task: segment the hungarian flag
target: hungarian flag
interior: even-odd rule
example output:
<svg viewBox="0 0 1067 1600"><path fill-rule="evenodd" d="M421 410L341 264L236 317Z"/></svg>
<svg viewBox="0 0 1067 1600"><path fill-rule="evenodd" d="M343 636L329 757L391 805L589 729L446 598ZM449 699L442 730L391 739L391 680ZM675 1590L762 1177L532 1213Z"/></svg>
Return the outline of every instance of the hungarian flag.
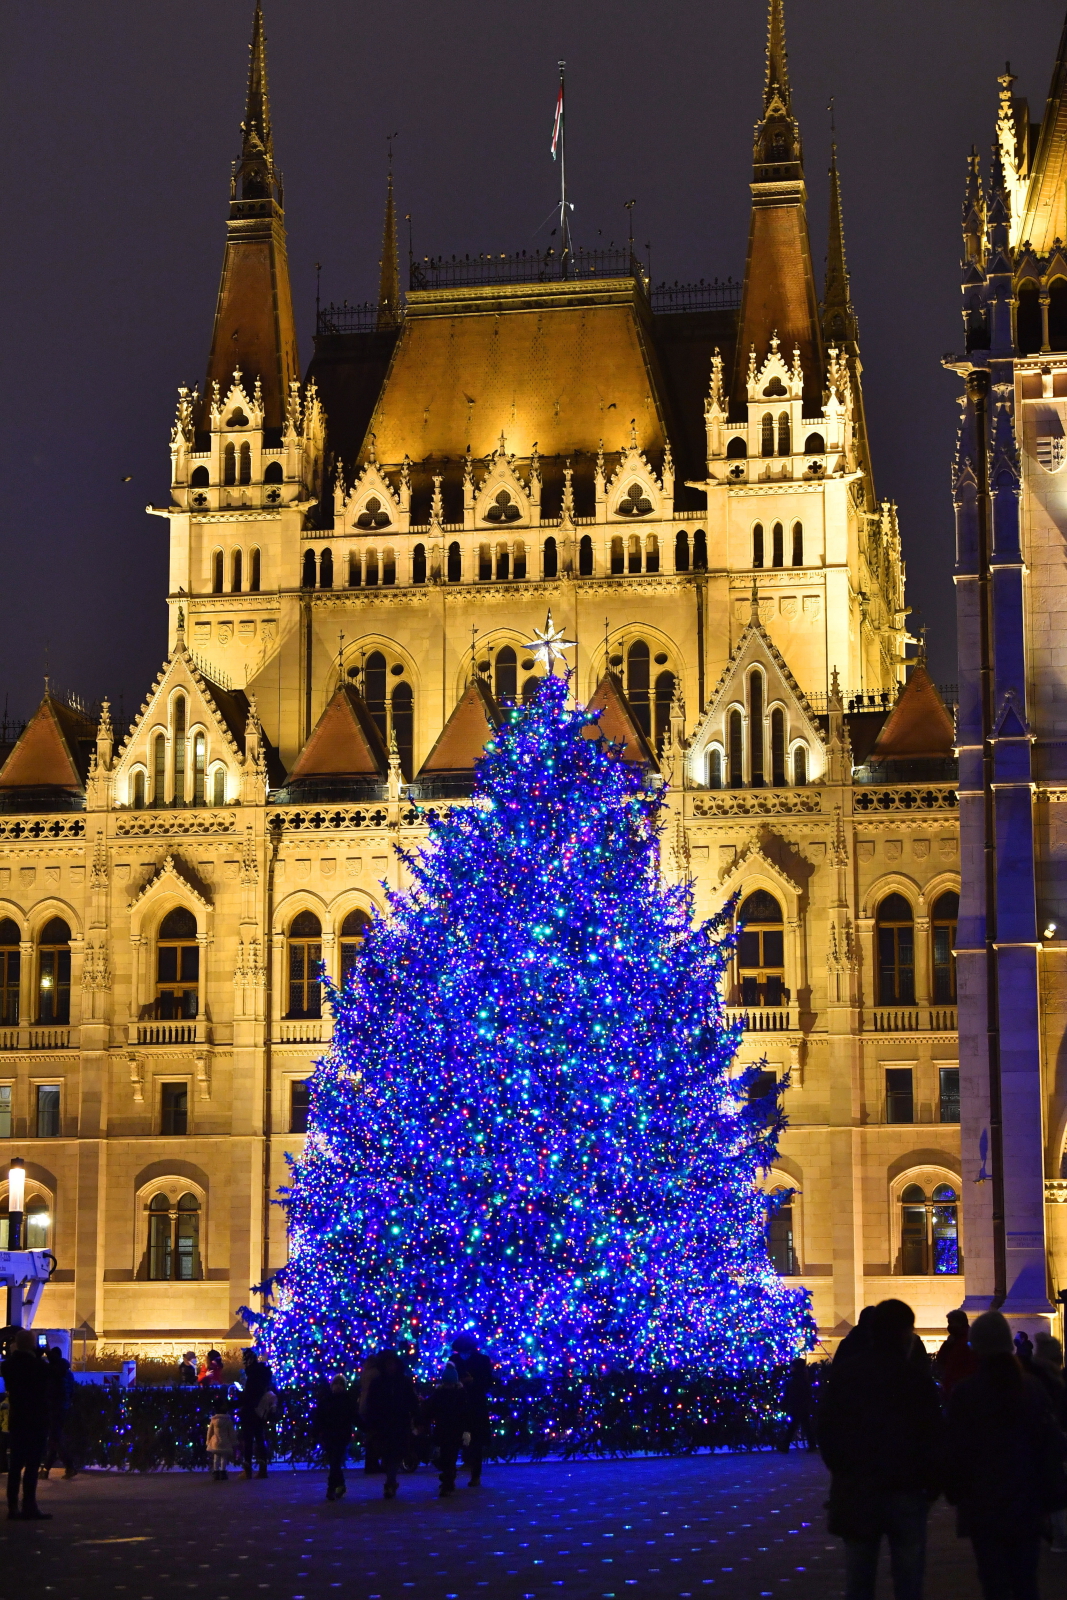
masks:
<svg viewBox="0 0 1067 1600"><path fill-rule="evenodd" d="M564 101L564 95L563 84L561 79L555 113L551 140L550 151L554 161L557 156L557 149L561 138L562 132Z"/></svg>

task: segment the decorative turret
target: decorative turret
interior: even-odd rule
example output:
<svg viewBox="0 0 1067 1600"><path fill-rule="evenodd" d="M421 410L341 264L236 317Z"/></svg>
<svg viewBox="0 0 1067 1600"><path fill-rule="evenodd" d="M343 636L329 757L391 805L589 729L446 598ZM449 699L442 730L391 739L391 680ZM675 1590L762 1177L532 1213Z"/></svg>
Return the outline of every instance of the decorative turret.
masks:
<svg viewBox="0 0 1067 1600"><path fill-rule="evenodd" d="M850 355L858 352L858 322L851 299L849 274L846 257L840 178L837 162L837 142L833 139L829 172L830 188L830 208L827 259L823 304L822 329L826 344L846 349Z"/></svg>
<svg viewBox="0 0 1067 1600"><path fill-rule="evenodd" d="M388 176L382 254L380 269L380 281L377 326L379 330L396 329L401 319L401 298L396 216L392 174L391 169Z"/></svg>
<svg viewBox="0 0 1067 1600"><path fill-rule="evenodd" d="M228 390L234 368L239 366L261 386L265 427L282 428L289 385L300 374L287 261L281 181L274 162L268 93L263 15L257 0L254 17L245 119L242 125L242 149L231 179L230 205L224 261L207 374L206 395L209 401L215 385Z"/></svg>

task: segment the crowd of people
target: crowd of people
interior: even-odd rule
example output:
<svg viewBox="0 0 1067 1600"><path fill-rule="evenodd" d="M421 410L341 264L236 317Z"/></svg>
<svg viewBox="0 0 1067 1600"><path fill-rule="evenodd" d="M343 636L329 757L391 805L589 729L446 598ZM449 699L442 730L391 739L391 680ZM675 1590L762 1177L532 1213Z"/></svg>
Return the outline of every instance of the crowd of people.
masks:
<svg viewBox="0 0 1067 1600"><path fill-rule="evenodd" d="M58 1460L64 1466L64 1478L73 1478L78 1471L69 1448L67 1422L72 1402L74 1385L69 1363L59 1348L41 1349L30 1330L17 1330L0 1365L0 1375L3 1379L6 1426L0 1435L6 1442L8 1520L48 1520L51 1514L41 1511L36 1500L39 1477L47 1478Z"/></svg>

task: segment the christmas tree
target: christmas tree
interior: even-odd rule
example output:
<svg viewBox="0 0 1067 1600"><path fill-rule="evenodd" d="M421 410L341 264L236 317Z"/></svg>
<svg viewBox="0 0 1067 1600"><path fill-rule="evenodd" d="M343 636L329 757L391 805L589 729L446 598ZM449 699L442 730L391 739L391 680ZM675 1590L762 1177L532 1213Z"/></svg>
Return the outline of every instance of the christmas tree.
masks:
<svg viewBox="0 0 1067 1600"><path fill-rule="evenodd" d="M659 875L658 799L646 776L600 736L596 717L568 702L568 680L549 675L532 704L509 712L479 765L473 801L433 820L426 848L405 858L410 883L368 933L355 973L343 991L328 989L335 1018L334 1043L311 1080L309 1131L286 1192L291 1259L273 1281L273 1303L246 1315L261 1349L287 1380L356 1369L367 1352L389 1342L409 1346L418 1362L436 1363L460 1329L471 1329L511 1374L680 1367L733 1373L787 1360L813 1342L807 1291L785 1287L770 1265L764 1237L773 1200L757 1187L783 1124L780 1089L750 1101L756 1069L730 1074L740 1031L723 1018L719 987L736 938L726 914L695 927L689 886L663 887Z"/></svg>

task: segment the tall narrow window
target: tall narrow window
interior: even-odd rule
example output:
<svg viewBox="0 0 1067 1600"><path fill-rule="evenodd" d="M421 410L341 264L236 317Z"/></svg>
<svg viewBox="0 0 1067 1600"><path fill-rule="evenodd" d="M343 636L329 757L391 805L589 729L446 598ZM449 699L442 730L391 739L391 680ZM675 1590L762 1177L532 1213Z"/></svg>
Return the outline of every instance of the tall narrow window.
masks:
<svg viewBox="0 0 1067 1600"><path fill-rule="evenodd" d="M588 535L583 535L580 540L579 547L579 576L593 576L594 564L593 539Z"/></svg>
<svg viewBox="0 0 1067 1600"><path fill-rule="evenodd" d="M901 1249L900 1270L905 1275L924 1275L928 1270L926 1195L920 1185L912 1184L904 1189L901 1196Z"/></svg>
<svg viewBox="0 0 1067 1600"><path fill-rule="evenodd" d="M786 772L786 728L784 711L780 708L772 710L771 723L772 785L776 787L784 787L787 781Z"/></svg>
<svg viewBox="0 0 1067 1600"><path fill-rule="evenodd" d="M804 567L803 528L801 522L795 522L792 531L792 552L791 563L793 567Z"/></svg>
<svg viewBox="0 0 1067 1600"><path fill-rule="evenodd" d="M356 966L358 956L371 925L371 919L366 912L357 909L348 913L342 924L341 931L340 960L341 982L343 986L348 983Z"/></svg>
<svg viewBox="0 0 1067 1600"><path fill-rule="evenodd" d="M376 587L379 583L379 575L378 552L374 549L367 549L365 556L364 582L366 587Z"/></svg>
<svg viewBox="0 0 1067 1600"><path fill-rule="evenodd" d="M510 575L510 553L507 544L501 544L496 547L495 562L495 576L498 581L506 581Z"/></svg>
<svg viewBox="0 0 1067 1600"><path fill-rule="evenodd" d="M762 523L755 523L752 532L752 566L756 569L762 569L764 565L764 529Z"/></svg>
<svg viewBox="0 0 1067 1600"><path fill-rule="evenodd" d="M779 415L778 424L778 456L786 456L791 454L791 435L790 420L788 412L783 412Z"/></svg>
<svg viewBox="0 0 1067 1600"><path fill-rule="evenodd" d="M166 762L166 738L164 732L158 732L153 739L153 805L158 808L165 806Z"/></svg>
<svg viewBox="0 0 1067 1600"><path fill-rule="evenodd" d="M236 452L233 442L225 444L223 458L223 481L225 485L233 485L236 481Z"/></svg>
<svg viewBox="0 0 1067 1600"><path fill-rule="evenodd" d="M195 1281L201 1277L200 1245L200 1202L194 1194L186 1192L173 1207L165 1194L154 1195L148 1206L147 1275L152 1281Z"/></svg>
<svg viewBox="0 0 1067 1600"><path fill-rule="evenodd" d="M307 1080L292 1080L290 1084L289 1129L290 1133L305 1134L308 1129L309 1101L309 1084Z"/></svg>
<svg viewBox="0 0 1067 1600"><path fill-rule="evenodd" d="M319 587L323 589L333 589L333 558L331 549L327 548L321 552L319 568Z"/></svg>
<svg viewBox="0 0 1067 1600"><path fill-rule="evenodd" d="M656 675L654 698L654 731L655 747L657 751L661 748L663 740L669 729L671 707L675 689L675 675L669 671L663 671Z"/></svg>
<svg viewBox="0 0 1067 1600"><path fill-rule="evenodd" d="M687 531L683 529L676 534L675 543L675 572L688 572L690 568L690 556L689 539Z"/></svg>
<svg viewBox="0 0 1067 1600"><path fill-rule="evenodd" d="M506 646L497 652L495 663L495 693L499 701L511 703L517 698L517 684L518 664L515 650L510 646Z"/></svg>
<svg viewBox="0 0 1067 1600"><path fill-rule="evenodd" d="M449 583L458 583L462 581L462 550L458 541L451 541L448 547L446 576Z"/></svg>
<svg viewBox="0 0 1067 1600"><path fill-rule="evenodd" d="M379 651L374 651L367 657L363 674L363 696L371 716L379 730L384 744L388 745L389 736L387 723L386 704L387 665L385 656Z"/></svg>
<svg viewBox="0 0 1067 1600"><path fill-rule="evenodd" d="M544 541L543 550L543 574L545 579L555 579L558 574L558 551L556 539L552 536L548 536Z"/></svg>
<svg viewBox="0 0 1067 1600"><path fill-rule="evenodd" d="M195 806L204 806L206 799L206 740L203 732L197 732L194 737L193 774L194 782L194 791L193 802Z"/></svg>
<svg viewBox="0 0 1067 1600"><path fill-rule="evenodd" d="M17 1024L19 1019L21 960L19 928L11 918L4 918L0 923L0 1023L8 1026Z"/></svg>
<svg viewBox="0 0 1067 1600"><path fill-rule="evenodd" d="M793 781L796 786L805 786L808 780L807 763L807 748L803 745L798 745L793 752Z"/></svg>
<svg viewBox="0 0 1067 1600"><path fill-rule="evenodd" d="M212 804L218 808L226 804L226 771L224 767L218 765L213 773Z"/></svg>
<svg viewBox="0 0 1067 1600"><path fill-rule="evenodd" d="M774 419L772 414L768 412L763 415L761 429L761 453L763 457L771 457L774 453Z"/></svg>
<svg viewBox="0 0 1067 1600"><path fill-rule="evenodd" d="M741 788L744 782L743 761L743 726L741 710L734 709L729 712L729 783L731 788Z"/></svg>
<svg viewBox="0 0 1067 1600"><path fill-rule="evenodd" d="M402 775L406 781L410 781L413 774L413 736L414 732L413 701L413 691L408 683L400 683L393 690L391 700L392 730L396 740Z"/></svg>
<svg viewBox="0 0 1067 1600"><path fill-rule="evenodd" d="M659 541L657 534L649 534L646 539L645 560L645 570L649 573L658 573L660 569Z"/></svg>
<svg viewBox="0 0 1067 1600"><path fill-rule="evenodd" d="M250 444L246 441L241 443L239 453L239 483L247 486L251 481L251 451Z"/></svg>
<svg viewBox="0 0 1067 1600"><path fill-rule="evenodd" d="M878 1002L883 1005L901 1004L910 1005L914 1003L914 934L912 909L902 895L893 893L880 903L877 915L878 981Z"/></svg>
<svg viewBox="0 0 1067 1600"><path fill-rule="evenodd" d="M642 569L642 543L640 535L631 535L628 541L627 560L627 569L630 574L639 574Z"/></svg>
<svg viewBox="0 0 1067 1600"><path fill-rule="evenodd" d="M907 1185L901 1196L901 1240L900 1271L905 1275L958 1275L962 1267L959 1248L958 1195L952 1185L942 1183L935 1186L929 1200L920 1184Z"/></svg>
<svg viewBox="0 0 1067 1600"><path fill-rule="evenodd" d="M240 593L242 589L243 573L243 557L241 549L236 549L232 552L231 561L231 592Z"/></svg>
<svg viewBox="0 0 1067 1600"><path fill-rule="evenodd" d="M56 917L47 922L40 935L38 949L38 1022L65 1024L70 1021L70 978L71 958L69 925L61 918Z"/></svg>
<svg viewBox="0 0 1067 1600"><path fill-rule="evenodd" d="M185 801L186 777L186 704L184 696L180 695L174 700L173 721L174 726L173 795L175 804L182 805Z"/></svg>
<svg viewBox="0 0 1067 1600"><path fill-rule="evenodd" d="M902 1068L887 1068L885 1072L886 1084L886 1122L893 1124L914 1124L914 1099L913 1070L909 1067Z"/></svg>
<svg viewBox="0 0 1067 1600"><path fill-rule="evenodd" d="M212 593L221 594L224 589L224 555L222 549L213 551L212 562Z"/></svg>
<svg viewBox="0 0 1067 1600"><path fill-rule="evenodd" d="M484 543L479 546L478 555L478 575L479 581L490 581L493 576L492 546Z"/></svg>
<svg viewBox="0 0 1067 1600"><path fill-rule="evenodd" d="M935 1003L955 1005L957 996L956 979L955 947L959 909L959 895L954 892L949 892L940 896L934 904L932 917L933 995Z"/></svg>
<svg viewBox="0 0 1067 1600"><path fill-rule="evenodd" d="M752 671L749 676L750 769L750 782L755 787L763 787L765 777L764 689L762 674L758 671Z"/></svg>
<svg viewBox="0 0 1067 1600"><path fill-rule="evenodd" d="M309 548L304 551L302 561L302 571L301 584L304 589L314 589L316 582L316 565L315 552Z"/></svg>
<svg viewBox="0 0 1067 1600"><path fill-rule="evenodd" d="M143 809L145 805L145 772L141 769L136 769L132 775L131 784L131 804L134 809Z"/></svg>
<svg viewBox="0 0 1067 1600"><path fill-rule="evenodd" d="M188 1085L182 1081L161 1084L160 1129L162 1135L169 1136L185 1136L188 1131Z"/></svg>
<svg viewBox="0 0 1067 1600"><path fill-rule="evenodd" d="M523 705L528 705L535 699L542 681L541 677L532 674L524 679L521 692Z"/></svg>
<svg viewBox="0 0 1067 1600"><path fill-rule="evenodd" d="M395 552L392 548L388 548L383 551L382 566L382 577L381 581L383 586L394 586L396 581L396 563Z"/></svg>
<svg viewBox="0 0 1067 1600"><path fill-rule="evenodd" d="M781 907L773 896L764 890L756 890L743 901L737 913L737 920L741 928L737 950L737 961L741 1004L745 1006L782 1006L787 998L784 981L784 927Z"/></svg>
<svg viewBox="0 0 1067 1600"><path fill-rule="evenodd" d="M707 569L708 563L706 530L699 528L694 531L693 542L693 565L695 571L703 571Z"/></svg>
<svg viewBox="0 0 1067 1600"><path fill-rule="evenodd" d="M358 552L350 552L348 560L348 588L360 588L361 577L360 558Z"/></svg>
<svg viewBox="0 0 1067 1600"><path fill-rule="evenodd" d="M157 975L155 1013L162 1020L195 1020L199 1009L199 949L196 919L186 907L176 907L161 922L157 938Z"/></svg>
<svg viewBox="0 0 1067 1600"><path fill-rule="evenodd" d="M616 536L611 539L610 550L610 571L612 575L620 575L624 572L625 564L625 550L623 538Z"/></svg>
<svg viewBox="0 0 1067 1600"><path fill-rule="evenodd" d="M635 721L648 739L652 736L650 697L650 654L648 644L642 640L636 640L627 650L627 698Z"/></svg>
<svg viewBox="0 0 1067 1600"><path fill-rule="evenodd" d="M171 1277L172 1253L172 1228L169 1204L166 1195L156 1194L148 1205L148 1278L154 1281L169 1281Z"/></svg>
<svg viewBox="0 0 1067 1600"><path fill-rule="evenodd" d="M527 570L526 544L521 541L517 541L514 546L513 557L513 573L516 581L526 580Z"/></svg>
<svg viewBox="0 0 1067 1600"><path fill-rule="evenodd" d="M264 471L263 480L265 484L281 484L284 480L283 464L279 461L273 461L268 463Z"/></svg>
<svg viewBox="0 0 1067 1600"><path fill-rule="evenodd" d="M412 583L416 585L425 584L427 568L426 559L426 548L424 544L419 543L414 546L412 554Z"/></svg>
<svg viewBox="0 0 1067 1600"><path fill-rule="evenodd" d="M322 956L321 925L318 917L308 910L298 914L291 922L288 937L288 1017L293 1018L318 1019L321 1014L321 988L319 970Z"/></svg>
<svg viewBox="0 0 1067 1600"><path fill-rule="evenodd" d="M784 533L783 526L779 521L773 525L772 534L772 567L781 568L784 564Z"/></svg>
<svg viewBox="0 0 1067 1600"><path fill-rule="evenodd" d="M260 592L261 584L261 550L255 546L250 553L250 566L249 591L255 593Z"/></svg>
<svg viewBox="0 0 1067 1600"><path fill-rule="evenodd" d="M779 1189L772 1192L777 1202L776 1208L769 1216L767 1230L767 1247L772 1267L781 1276L794 1276L798 1270L794 1244L793 1195L787 1190Z"/></svg>
<svg viewBox="0 0 1067 1600"><path fill-rule="evenodd" d="M60 1121L61 1089L59 1085L49 1085L39 1084L36 1088L35 1127L37 1138L52 1138L59 1137L61 1132Z"/></svg>
<svg viewBox="0 0 1067 1600"><path fill-rule="evenodd" d="M960 1073L958 1067L940 1067L939 1072L939 1121L943 1123L958 1124L960 1120Z"/></svg>
<svg viewBox="0 0 1067 1600"><path fill-rule="evenodd" d="M708 787L712 789L722 789L722 752L717 748L713 748L708 752L707 765L707 775Z"/></svg>

